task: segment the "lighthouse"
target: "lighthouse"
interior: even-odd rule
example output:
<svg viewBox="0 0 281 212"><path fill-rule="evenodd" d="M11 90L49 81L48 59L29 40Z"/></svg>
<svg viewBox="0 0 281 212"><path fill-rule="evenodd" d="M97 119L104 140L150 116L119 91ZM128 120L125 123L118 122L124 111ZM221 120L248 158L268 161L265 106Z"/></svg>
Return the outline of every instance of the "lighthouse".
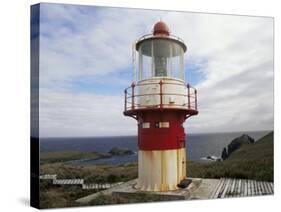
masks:
<svg viewBox="0 0 281 212"><path fill-rule="evenodd" d="M144 35L134 43L133 53L133 59L135 66L135 78L129 87L125 89L125 94L124 115L129 116L136 119L138 128L138 178L135 188L142 191L170 191L179 189L178 185L186 178L186 152L185 135L183 124L187 118L198 114L197 105L197 91L189 84L185 82L184 59L184 54L187 48L183 40L176 36L172 35L166 23L159 21L154 25L152 34Z"/></svg>

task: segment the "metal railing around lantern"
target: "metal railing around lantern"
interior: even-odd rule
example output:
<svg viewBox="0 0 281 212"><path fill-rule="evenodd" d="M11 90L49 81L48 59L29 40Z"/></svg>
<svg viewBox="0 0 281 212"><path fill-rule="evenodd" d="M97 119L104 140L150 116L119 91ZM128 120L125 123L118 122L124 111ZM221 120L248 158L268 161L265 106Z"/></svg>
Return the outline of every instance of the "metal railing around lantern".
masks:
<svg viewBox="0 0 281 212"><path fill-rule="evenodd" d="M171 82L163 82L161 79L160 82L155 82L136 84L132 83L131 86L125 89L125 93L124 112L135 110L145 109L158 108L177 108L184 109L197 112L197 91L195 88L188 84L182 84ZM166 84L171 84L179 86L184 86L188 89L186 89L186 94L176 93L163 92L163 85L165 85ZM138 87L144 86L147 85L159 85L159 92L155 92L143 94L140 94L136 93ZM180 104L170 103L168 104L163 102L163 97L165 96L180 96L184 97L185 102L184 104ZM142 104L138 103L141 101L138 101L140 97L145 97L148 96L159 96L159 104L156 103L152 104Z"/></svg>
<svg viewBox="0 0 281 212"><path fill-rule="evenodd" d="M137 40L136 39L136 43L141 42L143 40L145 40L151 38L167 38L172 39L178 41L182 43L184 43L184 40L172 34L171 34L168 36L161 36L157 35L159 36L156 35L156 36L152 34L148 34L144 35Z"/></svg>

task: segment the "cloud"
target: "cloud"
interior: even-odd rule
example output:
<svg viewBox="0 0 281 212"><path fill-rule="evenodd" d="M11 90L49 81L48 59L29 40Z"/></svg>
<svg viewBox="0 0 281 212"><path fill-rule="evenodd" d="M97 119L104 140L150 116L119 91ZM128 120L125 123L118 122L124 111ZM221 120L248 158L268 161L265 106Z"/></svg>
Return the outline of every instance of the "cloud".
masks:
<svg viewBox="0 0 281 212"><path fill-rule="evenodd" d="M44 4L41 8L40 48L40 131L42 136L75 136L136 134L136 122L122 115L123 105L123 89L129 85L133 74L131 51L133 42L141 36L151 32L152 26L161 17L170 27L172 33L182 38L186 42L188 50L185 57L187 80L194 81L198 92L199 115L188 120L185 125L188 132L202 132L252 130L273 129L273 18L176 12L80 6L53 4ZM93 89L80 89L91 85Z"/></svg>
<svg viewBox="0 0 281 212"><path fill-rule="evenodd" d="M136 134L137 130L136 124L134 120L124 116L122 113L123 107L123 96L109 96L82 93L76 94L72 94L68 92L62 92L58 93L54 92L41 94L40 99L40 135L44 137L53 136L101 136L106 135L110 136L119 135L128 135Z"/></svg>

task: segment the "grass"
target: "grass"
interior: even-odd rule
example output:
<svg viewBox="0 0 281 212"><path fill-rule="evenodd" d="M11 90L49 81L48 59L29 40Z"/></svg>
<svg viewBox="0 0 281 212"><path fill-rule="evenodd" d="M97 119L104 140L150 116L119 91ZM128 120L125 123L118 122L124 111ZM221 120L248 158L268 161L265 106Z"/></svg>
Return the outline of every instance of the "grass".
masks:
<svg viewBox="0 0 281 212"><path fill-rule="evenodd" d="M82 190L81 187L77 186L66 186L54 185L50 185L51 182L41 180L40 183L40 208L53 208L70 207L81 206L79 203L75 202L75 200L88 195L93 194L91 193L96 192L99 190Z"/></svg>
<svg viewBox="0 0 281 212"><path fill-rule="evenodd" d="M60 151L58 152L44 152L40 153L40 163L43 164L52 163L65 162L73 160L84 160L82 159L93 160L98 159L104 157L108 157L111 155L104 153L92 152L88 152L70 151Z"/></svg>
<svg viewBox="0 0 281 212"><path fill-rule="evenodd" d="M104 165L82 166L74 166L70 164L58 163L53 163L49 164L44 164L40 166L40 175L47 174L57 174L57 178L70 179L84 178L85 183L106 183L125 182L129 180L137 178L137 163L128 164L122 165Z"/></svg>
<svg viewBox="0 0 281 212"><path fill-rule="evenodd" d="M251 179L269 181L273 181L273 132L271 132L253 144L242 144L241 148L232 153L226 160L221 162L205 163L190 161L187 163L188 176L192 177L211 178L216 178L227 177L236 178Z"/></svg>
<svg viewBox="0 0 281 212"><path fill-rule="evenodd" d="M121 204L140 203L147 202L152 202L167 201L171 201L171 198L166 196L158 196L141 193L136 194L138 195L132 195L124 197L122 196L104 195L102 194L97 197L90 202L89 205L102 205Z"/></svg>

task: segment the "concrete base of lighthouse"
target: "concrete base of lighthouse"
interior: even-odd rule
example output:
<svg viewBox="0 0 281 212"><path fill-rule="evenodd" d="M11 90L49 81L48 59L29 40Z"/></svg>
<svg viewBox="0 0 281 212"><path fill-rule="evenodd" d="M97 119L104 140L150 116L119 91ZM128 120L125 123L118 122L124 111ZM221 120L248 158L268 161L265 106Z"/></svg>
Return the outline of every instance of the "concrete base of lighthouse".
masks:
<svg viewBox="0 0 281 212"><path fill-rule="evenodd" d="M171 191L179 189L177 185L184 179L186 178L186 148L180 148L178 149L166 150L162 150L146 151L140 150L138 154L138 160L139 164L138 169L138 179L135 188L142 191Z"/></svg>
<svg viewBox="0 0 281 212"><path fill-rule="evenodd" d="M204 185L204 180L203 180L199 178L187 178L192 180L192 182L187 188L174 190L172 191L161 191L163 192L157 191L142 191L135 188L137 183L137 179L132 180L124 183L120 185L115 186L106 190L95 193L77 200L75 201L82 204L86 204L97 198L101 195L108 195L126 198L126 199L135 198L139 198L141 194L142 195L153 198L157 198L159 202L160 201L184 200L193 199L200 199L200 197L198 197L194 198L194 193L200 188L203 183ZM208 199L211 193L217 184L217 182L211 188L212 190L205 191L204 198L204 199ZM207 198L205 198L206 194ZM220 180L215 180L218 181Z"/></svg>

